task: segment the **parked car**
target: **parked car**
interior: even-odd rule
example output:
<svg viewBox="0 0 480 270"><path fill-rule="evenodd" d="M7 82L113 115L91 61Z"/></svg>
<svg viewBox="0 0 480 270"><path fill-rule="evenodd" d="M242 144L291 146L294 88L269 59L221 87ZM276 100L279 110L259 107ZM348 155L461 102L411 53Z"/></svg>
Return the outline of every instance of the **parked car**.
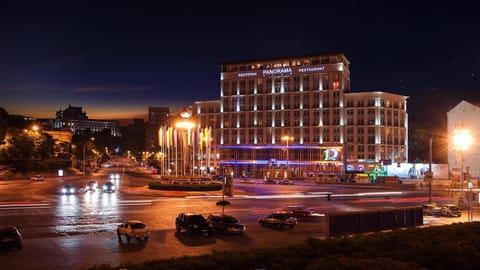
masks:
<svg viewBox="0 0 480 270"><path fill-rule="evenodd" d="M67 195L76 194L77 191L76 188L68 184L64 185L60 190L60 193L64 195Z"/></svg>
<svg viewBox="0 0 480 270"><path fill-rule="evenodd" d="M115 187L114 183L113 183L109 181L107 181L103 186L102 190L104 191L102 192L106 192L111 193L115 192Z"/></svg>
<svg viewBox="0 0 480 270"><path fill-rule="evenodd" d="M44 180L44 176L42 175L37 175L33 176L29 179L32 181L42 181Z"/></svg>
<svg viewBox="0 0 480 270"><path fill-rule="evenodd" d="M441 214L441 207L436 204L432 203L430 204L426 204L422 205L423 213L423 215L430 216L440 216Z"/></svg>
<svg viewBox="0 0 480 270"><path fill-rule="evenodd" d="M265 179L264 180L264 184L276 184L276 182L272 179L267 178Z"/></svg>
<svg viewBox="0 0 480 270"><path fill-rule="evenodd" d="M214 231L225 234L242 233L246 230L246 226L239 221L239 220L232 216L226 215L213 215L213 214L208 216L207 221L210 224Z"/></svg>
<svg viewBox="0 0 480 270"><path fill-rule="evenodd" d="M192 235L195 233L206 233L211 236L213 228L201 214L189 213L181 213L177 215L175 222L176 232L180 232L185 231Z"/></svg>
<svg viewBox="0 0 480 270"><path fill-rule="evenodd" d="M292 185L294 184L293 180L288 179L284 179L280 181L279 184L284 185Z"/></svg>
<svg viewBox="0 0 480 270"><path fill-rule="evenodd" d="M462 214L460 209L457 205L453 204L446 204L442 206L440 211L442 216L455 217L461 217L461 213Z"/></svg>
<svg viewBox="0 0 480 270"><path fill-rule="evenodd" d="M264 217L260 217L258 221L260 225L265 226L269 226L276 227L281 229L285 227L292 228L298 223L297 219L289 214L290 213L282 212L278 212L276 213L272 213Z"/></svg>
<svg viewBox="0 0 480 270"><path fill-rule="evenodd" d="M224 176L222 175L214 175L210 178L213 180L223 180L224 178Z"/></svg>
<svg viewBox="0 0 480 270"><path fill-rule="evenodd" d="M304 206L287 206L283 208L281 212L286 213L294 217L299 221L305 221L313 218L320 215L309 208Z"/></svg>
<svg viewBox="0 0 480 270"><path fill-rule="evenodd" d="M147 225L143 222L138 220L128 220L117 226L117 234L120 239L122 235L126 237L128 243L130 240L132 238L142 239L142 238L146 241L148 241L149 235L149 229Z"/></svg>
<svg viewBox="0 0 480 270"><path fill-rule="evenodd" d="M0 246L3 250L3 248L8 249L15 248L20 251L23 247L22 241L23 241L22 235L16 227L12 226L13 227L1 227L0 230Z"/></svg>
<svg viewBox="0 0 480 270"><path fill-rule="evenodd" d="M98 186L98 185L97 181L93 180L92 180L88 182L85 188L85 190L86 192L91 191L95 192L97 190Z"/></svg>

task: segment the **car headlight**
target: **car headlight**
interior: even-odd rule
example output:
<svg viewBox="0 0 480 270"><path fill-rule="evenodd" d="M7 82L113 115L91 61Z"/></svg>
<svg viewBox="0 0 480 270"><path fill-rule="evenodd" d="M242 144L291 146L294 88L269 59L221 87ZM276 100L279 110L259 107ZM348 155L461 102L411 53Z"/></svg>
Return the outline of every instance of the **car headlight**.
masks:
<svg viewBox="0 0 480 270"><path fill-rule="evenodd" d="M70 193L74 193L75 191L74 187L73 189L72 187L69 191Z"/></svg>
<svg viewBox="0 0 480 270"><path fill-rule="evenodd" d="M67 192L66 188L62 188L61 191L61 193L66 193Z"/></svg>

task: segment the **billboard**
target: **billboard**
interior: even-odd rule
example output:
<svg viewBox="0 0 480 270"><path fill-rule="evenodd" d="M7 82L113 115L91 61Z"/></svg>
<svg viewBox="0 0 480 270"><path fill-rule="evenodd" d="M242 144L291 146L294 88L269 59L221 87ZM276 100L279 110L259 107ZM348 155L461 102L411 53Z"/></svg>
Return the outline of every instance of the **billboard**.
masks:
<svg viewBox="0 0 480 270"><path fill-rule="evenodd" d="M383 166L389 176L399 176L400 178L419 179L423 179L427 171L429 171L429 163L400 163L400 167L396 164L389 165L387 166ZM432 164L433 179L448 179L449 177L448 168L448 164Z"/></svg>

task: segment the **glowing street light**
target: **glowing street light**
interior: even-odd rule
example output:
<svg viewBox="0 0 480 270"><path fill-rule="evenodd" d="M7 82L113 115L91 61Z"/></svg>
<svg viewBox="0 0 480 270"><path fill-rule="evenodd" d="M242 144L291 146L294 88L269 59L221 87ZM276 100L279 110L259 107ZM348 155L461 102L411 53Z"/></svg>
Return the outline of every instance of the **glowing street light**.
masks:
<svg viewBox="0 0 480 270"><path fill-rule="evenodd" d="M286 161L287 173L286 178L288 178L289 170L289 141L290 141L294 139L293 137L289 135L284 135L286 136L282 136L281 140L284 141L286 141L286 150L287 156Z"/></svg>
<svg viewBox="0 0 480 270"><path fill-rule="evenodd" d="M464 168L465 156L465 152L469 147L472 141L470 130L464 129L455 129L454 132L453 139L454 149L458 150L457 155L460 154L460 162L461 168L460 170L461 198L463 204L464 196Z"/></svg>

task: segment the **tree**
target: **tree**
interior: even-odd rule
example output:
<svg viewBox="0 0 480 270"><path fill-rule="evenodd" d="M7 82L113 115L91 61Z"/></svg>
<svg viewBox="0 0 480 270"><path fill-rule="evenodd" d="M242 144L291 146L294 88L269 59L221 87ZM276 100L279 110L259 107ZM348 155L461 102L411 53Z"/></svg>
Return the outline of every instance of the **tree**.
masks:
<svg viewBox="0 0 480 270"><path fill-rule="evenodd" d="M4 140L7 133L8 123L8 114L6 110L0 107L0 145L4 144L5 143Z"/></svg>
<svg viewBox="0 0 480 270"><path fill-rule="evenodd" d="M224 215L224 210L225 206L231 205L230 204L230 202L226 200L222 199L222 200L216 202L217 207L218 206L222 206L222 215Z"/></svg>
<svg viewBox="0 0 480 270"><path fill-rule="evenodd" d="M427 162L429 159L429 140L431 136L431 133L425 129L417 125L413 124L409 128L409 147L408 151L409 157L409 161L414 162Z"/></svg>

